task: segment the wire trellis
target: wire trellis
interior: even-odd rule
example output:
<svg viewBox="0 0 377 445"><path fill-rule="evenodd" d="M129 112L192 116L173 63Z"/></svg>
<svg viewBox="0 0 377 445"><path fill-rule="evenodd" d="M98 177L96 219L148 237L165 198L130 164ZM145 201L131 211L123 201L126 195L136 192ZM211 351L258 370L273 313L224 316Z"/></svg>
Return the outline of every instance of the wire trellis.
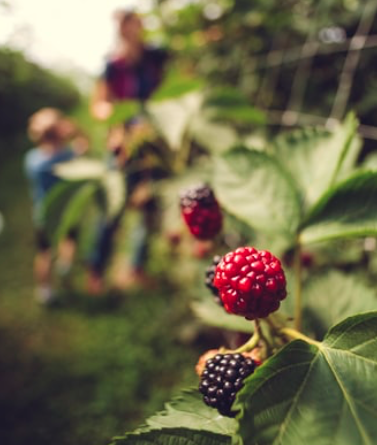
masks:
<svg viewBox="0 0 377 445"><path fill-rule="evenodd" d="M281 49L282 42L273 42L268 53L253 58L253 71L260 70L266 71L254 100L257 107L265 111L268 117L268 123L275 126L290 127L306 125L319 125L331 129L344 118L348 107L352 85L363 51L377 48L377 35L371 33L376 16L377 2L365 2L356 30L353 36L349 38L344 37L339 41L331 43L324 42L319 39L314 28L309 31L305 42L300 46ZM322 116L303 111L304 98L314 61L315 56L331 56L331 55L344 53L344 61L337 82L337 86L331 108L326 116ZM273 109L272 104L272 98L278 84L278 79L282 69L290 66L295 68L286 107L282 109ZM361 123L359 127L359 134L365 139L377 140L377 126L372 126ZM327 13L323 10L316 13L318 14Z"/></svg>

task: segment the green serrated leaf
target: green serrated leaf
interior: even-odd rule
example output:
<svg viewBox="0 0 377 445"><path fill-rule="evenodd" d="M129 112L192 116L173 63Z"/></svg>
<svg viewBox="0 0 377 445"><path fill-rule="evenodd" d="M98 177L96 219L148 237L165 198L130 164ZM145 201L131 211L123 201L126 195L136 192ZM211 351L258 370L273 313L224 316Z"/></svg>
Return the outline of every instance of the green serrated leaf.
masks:
<svg viewBox="0 0 377 445"><path fill-rule="evenodd" d="M145 427L140 430L144 431L153 429L172 428L177 426L194 430L208 431L213 433L230 436L234 434L238 425L236 420L220 415L217 410L209 407L203 401L202 396L197 388L183 391L165 406L165 410L147 419Z"/></svg>
<svg viewBox="0 0 377 445"><path fill-rule="evenodd" d="M290 179L275 159L264 153L240 147L226 153L222 156L215 159L214 187L218 198L222 206L229 212L255 229L266 233L283 235L289 242L293 238L300 220L300 203L298 193Z"/></svg>
<svg viewBox="0 0 377 445"><path fill-rule="evenodd" d="M322 343L311 344L297 339L291 343L257 369L253 375L247 379L237 399L237 407L242 409L239 419L240 425L239 432L245 444L275 445L375 445L377 437L377 387L375 380L377 369L377 312L369 312L348 318L330 330Z"/></svg>
<svg viewBox="0 0 377 445"><path fill-rule="evenodd" d="M189 444L218 445L225 444L230 445L238 424L236 420L221 416L216 409L208 407L202 400L202 396L197 389L191 389L183 391L165 406L165 410L147 419L146 424L134 432L125 434L124 436L115 438L113 444L118 445L134 444L138 445L154 443L168 445L173 444L182 445Z"/></svg>
<svg viewBox="0 0 377 445"><path fill-rule="evenodd" d="M377 172L359 172L347 180L331 189L323 196L313 208L303 223L300 235L300 243L305 244L339 238L373 235L377 235Z"/></svg>
<svg viewBox="0 0 377 445"><path fill-rule="evenodd" d="M339 322L346 317L360 313L373 310L377 307L377 300L374 289L369 288L362 282L351 275L335 270L324 272L310 277L303 290L304 308L304 319L309 330L316 333L318 338L322 338L329 327Z"/></svg>
<svg viewBox="0 0 377 445"><path fill-rule="evenodd" d="M357 122L354 116L350 113L344 123L331 132L318 128L306 128L293 131L276 138L272 148L277 158L291 174L303 196L306 206L312 205L328 188L342 179L354 169L355 163L361 147L360 139L356 132Z"/></svg>
<svg viewBox="0 0 377 445"><path fill-rule="evenodd" d="M184 137L189 126L201 107L202 103L202 94L199 92L191 92L177 99L171 100L167 100L156 102L149 102L147 105L147 111L155 128L168 145L171 150L176 151L180 149L182 145Z"/></svg>
<svg viewBox="0 0 377 445"><path fill-rule="evenodd" d="M195 117L190 128L190 133L197 142L212 152L218 154L222 153L228 150L239 142L239 138L236 132L232 126L218 123L212 122L204 115L195 116Z"/></svg>
<svg viewBox="0 0 377 445"><path fill-rule="evenodd" d="M123 437L116 437L111 445L192 445L230 445L232 441L230 437L220 435L205 431L198 431L182 428L167 428L162 430L154 430L142 433L130 433Z"/></svg>

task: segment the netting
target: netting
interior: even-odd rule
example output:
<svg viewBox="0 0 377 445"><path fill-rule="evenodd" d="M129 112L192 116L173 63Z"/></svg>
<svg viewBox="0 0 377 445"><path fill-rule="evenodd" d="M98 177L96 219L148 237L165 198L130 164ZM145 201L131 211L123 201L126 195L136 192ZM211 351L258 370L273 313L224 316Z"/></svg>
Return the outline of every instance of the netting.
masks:
<svg viewBox="0 0 377 445"><path fill-rule="evenodd" d="M330 129L343 119L345 115L353 105L349 102L358 71L363 69L359 62L367 51L374 53L377 60L377 35L372 33L376 23L377 1L365 2L353 34L348 37L343 29L335 26L319 29L315 26L326 13L326 2L320 2L316 11L317 17L313 17L313 28L308 30L306 38L302 45L288 47L284 47L284 38L276 38L267 54L259 55L254 57L253 70L263 73L259 87L254 99L255 105L266 112L268 119L268 124L281 127L292 127L306 125L320 125ZM313 96L312 90L318 95L318 88L312 88L316 76L325 80L328 75L331 92L327 91L327 96L332 99L326 103L320 103L321 98ZM273 98L283 75L291 81L289 93L281 107L277 108ZM360 120L359 133L364 139L377 140L377 122L371 124Z"/></svg>

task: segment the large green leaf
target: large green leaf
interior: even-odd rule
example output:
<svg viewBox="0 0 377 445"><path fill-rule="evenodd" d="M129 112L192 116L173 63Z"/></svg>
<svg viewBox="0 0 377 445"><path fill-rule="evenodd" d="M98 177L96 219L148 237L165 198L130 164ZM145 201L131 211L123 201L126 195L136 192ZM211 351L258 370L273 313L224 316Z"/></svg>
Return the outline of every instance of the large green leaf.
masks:
<svg viewBox="0 0 377 445"><path fill-rule="evenodd" d="M202 94L199 92L192 92L173 100L167 100L155 102L150 101L147 105L147 110L152 122L159 133L168 145L171 150L176 151L180 149L185 135L191 122L200 109L202 104Z"/></svg>
<svg viewBox="0 0 377 445"><path fill-rule="evenodd" d="M183 391L171 401L165 405L165 410L147 419L146 423L147 429L172 428L178 426L182 428L188 428L194 430L203 430L230 436L234 434L238 425L237 421L231 418L225 417L219 414L217 410L209 407L203 402L202 396L198 389L191 389ZM198 387L199 385L199 377L198 379Z"/></svg>
<svg viewBox="0 0 377 445"><path fill-rule="evenodd" d="M214 188L221 204L226 210L254 228L265 233L283 234L290 242L294 236L300 220L300 203L297 191L291 181L289 176L284 171L276 160L265 153L240 147L226 153L222 156L215 159L214 180Z"/></svg>
<svg viewBox="0 0 377 445"><path fill-rule="evenodd" d="M126 182L124 178L124 172L117 169L108 168L105 162L96 159L84 158L78 158L71 161L57 165L54 172L61 178L71 182L78 181L91 181L97 183L97 188L101 190L105 197L106 213L109 218L113 217L119 213L124 205L126 194Z"/></svg>
<svg viewBox="0 0 377 445"><path fill-rule="evenodd" d="M201 393L196 389L184 391L165 406L165 410L147 419L146 424L133 433L129 433L122 437L115 438L115 444L134 444L138 445L154 443L161 444L193 445L195 444L212 445L231 444L231 438L235 433L238 425L237 420L221 416L216 409L211 408L204 404Z"/></svg>
<svg viewBox="0 0 377 445"><path fill-rule="evenodd" d="M242 411L240 415L240 432L245 444L272 445L374 445L377 440L377 386L376 382L377 362L377 311L350 317L330 330L322 343L312 344L299 340L294 341L266 362L249 378L240 393L237 402Z"/></svg>
<svg viewBox="0 0 377 445"><path fill-rule="evenodd" d="M356 131L357 121L351 113L342 125L340 125L332 132L316 128L305 128L288 133L276 138L273 145L274 153L279 160L290 173L296 182L303 196L307 206L311 205L332 185L336 183L353 170L361 145Z"/></svg>
<svg viewBox="0 0 377 445"><path fill-rule="evenodd" d="M303 290L304 296L304 318L308 329L316 334L318 338L322 338L329 327L339 322L346 317L360 313L377 309L377 300L375 290L369 287L354 276L335 270L331 270L310 277Z"/></svg>
<svg viewBox="0 0 377 445"><path fill-rule="evenodd" d="M326 240L339 238L372 235L377 235L377 172L359 172L347 180L331 189L321 198L304 221L300 235L300 243L305 244Z"/></svg>
<svg viewBox="0 0 377 445"><path fill-rule="evenodd" d="M212 91L208 96L205 103L205 106L210 112L214 119L216 119L238 123L259 124L257 125L265 124L266 120L265 113L253 107L246 96L241 93L239 89L226 86Z"/></svg>
<svg viewBox="0 0 377 445"><path fill-rule="evenodd" d="M122 437L116 437L112 443L112 445L192 445L231 445L231 438L227 436L212 433L205 431L197 431L184 428L169 428L161 430L154 430L142 433L132 433Z"/></svg>
<svg viewBox="0 0 377 445"><path fill-rule="evenodd" d="M233 126L212 122L205 113L201 113L195 117L190 128L190 135L201 145L213 153L219 154L228 150L239 142L239 137Z"/></svg>

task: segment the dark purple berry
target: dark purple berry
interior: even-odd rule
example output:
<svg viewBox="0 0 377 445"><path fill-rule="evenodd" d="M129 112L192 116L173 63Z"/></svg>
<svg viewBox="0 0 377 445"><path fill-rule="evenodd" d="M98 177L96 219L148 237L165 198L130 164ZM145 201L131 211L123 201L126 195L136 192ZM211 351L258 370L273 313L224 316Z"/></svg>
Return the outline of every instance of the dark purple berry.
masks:
<svg viewBox="0 0 377 445"><path fill-rule="evenodd" d="M206 287L210 290L217 304L223 306L223 304L219 296L219 292L217 288L214 286L213 282L215 275L216 266L218 265L221 260L221 256L217 255L213 257L212 264L206 268L205 273L205 283Z"/></svg>
<svg viewBox="0 0 377 445"><path fill-rule="evenodd" d="M244 386L244 379L253 373L257 364L252 358L241 354L228 353L224 354L217 354L213 357L209 358L206 362L204 370L201 375L199 390L202 393L204 402L209 406L217 409L220 414L229 417L233 417L237 414L231 409L237 393Z"/></svg>

